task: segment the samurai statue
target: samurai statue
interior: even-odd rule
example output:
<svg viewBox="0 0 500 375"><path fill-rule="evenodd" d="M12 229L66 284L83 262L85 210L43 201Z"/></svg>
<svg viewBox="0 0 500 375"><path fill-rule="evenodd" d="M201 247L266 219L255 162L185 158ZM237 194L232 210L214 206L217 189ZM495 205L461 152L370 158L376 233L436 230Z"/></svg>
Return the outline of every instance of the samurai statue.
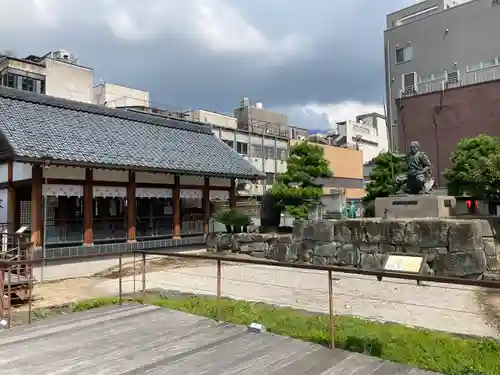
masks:
<svg viewBox="0 0 500 375"><path fill-rule="evenodd" d="M435 182L434 178L431 175L431 163L426 153L421 151L419 143L416 141L412 141L410 145L410 151L406 156L406 163L408 168L407 172L406 193L416 195L425 194L429 194L433 187Z"/></svg>

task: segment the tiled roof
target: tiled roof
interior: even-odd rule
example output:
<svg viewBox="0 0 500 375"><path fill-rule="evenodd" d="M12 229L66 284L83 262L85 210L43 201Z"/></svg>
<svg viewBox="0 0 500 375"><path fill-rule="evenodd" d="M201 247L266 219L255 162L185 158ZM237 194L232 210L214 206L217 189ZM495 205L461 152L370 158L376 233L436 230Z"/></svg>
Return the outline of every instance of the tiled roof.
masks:
<svg viewBox="0 0 500 375"><path fill-rule="evenodd" d="M191 123L149 115L108 108L0 87L0 133L5 139L15 160L22 161L32 161L51 157L54 163L145 170L214 176L222 176L242 178L262 177L263 173L259 171L227 145L214 136L210 128L203 124Z"/></svg>

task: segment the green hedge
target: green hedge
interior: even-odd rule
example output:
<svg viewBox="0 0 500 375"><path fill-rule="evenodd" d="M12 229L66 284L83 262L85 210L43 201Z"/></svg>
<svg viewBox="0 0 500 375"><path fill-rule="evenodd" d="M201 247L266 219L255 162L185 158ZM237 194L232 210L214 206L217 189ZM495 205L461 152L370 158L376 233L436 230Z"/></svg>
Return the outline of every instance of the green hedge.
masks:
<svg viewBox="0 0 500 375"><path fill-rule="evenodd" d="M369 354L380 358L450 375L500 375L500 343L493 340L462 338L444 333L413 328L397 324L372 322L349 316L335 316L335 346L342 349ZM329 317L325 315L317 315L287 308L275 307L261 303L254 303L229 299L222 299L220 320L237 324L248 325L253 322L261 323L271 332L325 345L329 344ZM216 319L216 302L214 298L197 296L187 297L156 297L149 298L147 302L159 306ZM79 302L73 306L73 311L81 311L119 302L116 298L104 298Z"/></svg>

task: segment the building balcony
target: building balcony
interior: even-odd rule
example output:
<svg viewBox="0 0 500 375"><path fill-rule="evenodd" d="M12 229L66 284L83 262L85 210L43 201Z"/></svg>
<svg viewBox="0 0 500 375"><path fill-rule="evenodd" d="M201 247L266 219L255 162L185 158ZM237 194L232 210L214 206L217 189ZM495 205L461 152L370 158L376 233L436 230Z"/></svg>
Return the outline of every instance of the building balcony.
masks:
<svg viewBox="0 0 500 375"><path fill-rule="evenodd" d="M375 127L371 126L361 123L349 120L338 124L338 137L346 137L346 141L349 143L355 142L357 139L361 139L367 142L377 144L379 140L378 131Z"/></svg>
<svg viewBox="0 0 500 375"><path fill-rule="evenodd" d="M413 96L425 94L450 89L458 87L462 87L500 79L500 66L491 66L493 67L468 72L450 76L446 79L442 79L426 82L422 82L413 86L409 86L400 90L399 94L399 98L402 99Z"/></svg>

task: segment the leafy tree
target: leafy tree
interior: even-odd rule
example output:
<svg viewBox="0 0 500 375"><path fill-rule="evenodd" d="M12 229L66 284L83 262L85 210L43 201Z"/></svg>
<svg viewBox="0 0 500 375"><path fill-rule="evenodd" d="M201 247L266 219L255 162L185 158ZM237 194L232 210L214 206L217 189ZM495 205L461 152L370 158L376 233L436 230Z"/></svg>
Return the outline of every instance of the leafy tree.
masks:
<svg viewBox="0 0 500 375"><path fill-rule="evenodd" d="M475 137L462 139L458 144L456 150L452 153L450 159L453 165L445 171L444 175L448 183L448 191L450 195L460 196L466 194L480 199L491 200L500 200L500 138L495 137L484 134Z"/></svg>
<svg viewBox="0 0 500 375"><path fill-rule="evenodd" d="M317 178L327 178L332 176L332 172L328 166L328 162L324 157L324 151L322 146L313 144L306 141L301 141L291 148L289 157L287 161L287 172L280 174L277 178L277 182L272 186L271 193L276 200L277 204L296 219L308 219L310 209L320 205L323 192L323 185L317 182Z"/></svg>
<svg viewBox="0 0 500 375"><path fill-rule="evenodd" d="M405 182L403 176L407 169L407 167L403 157L398 154L390 152L384 152L375 157L372 162L372 170L370 176L371 180L366 187L366 194L362 201L368 203L373 201L378 197L385 197L396 194L402 189Z"/></svg>

